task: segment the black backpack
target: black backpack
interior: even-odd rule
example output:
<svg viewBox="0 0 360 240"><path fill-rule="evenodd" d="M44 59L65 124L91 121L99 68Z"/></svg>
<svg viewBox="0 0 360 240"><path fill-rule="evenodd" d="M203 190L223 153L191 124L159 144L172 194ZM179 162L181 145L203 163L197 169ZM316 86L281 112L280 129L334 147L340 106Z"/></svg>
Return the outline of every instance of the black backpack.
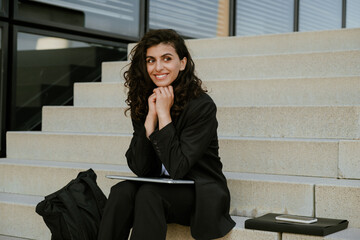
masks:
<svg viewBox="0 0 360 240"><path fill-rule="evenodd" d="M96 183L97 176L93 170L91 169L79 173L76 179L74 179L61 189L45 197L45 199L36 205L36 212L41 215L52 234L51 240L96 240L104 207L106 202L106 197Z"/></svg>

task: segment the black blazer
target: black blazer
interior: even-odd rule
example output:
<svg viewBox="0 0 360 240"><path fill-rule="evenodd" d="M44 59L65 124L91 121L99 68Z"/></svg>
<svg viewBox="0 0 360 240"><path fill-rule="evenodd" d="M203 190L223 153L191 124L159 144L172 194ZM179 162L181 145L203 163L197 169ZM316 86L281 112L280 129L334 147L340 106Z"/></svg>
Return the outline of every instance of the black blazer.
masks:
<svg viewBox="0 0 360 240"><path fill-rule="evenodd" d="M164 164L172 179L191 179L195 181L195 192L196 200L194 213L191 219L191 232L193 237L197 239L208 239L219 238L227 234L235 225L229 214L230 202L230 194L227 185L226 179L222 172L222 164L219 157L218 148L219 150L217 132L216 106L213 101L206 93L199 97L190 101L176 121L166 125L162 130L157 130L150 135L150 141L146 136L146 132L143 121L133 121L134 133L128 150L126 154L128 164L131 170L138 176L159 176L161 172L161 165Z"/></svg>

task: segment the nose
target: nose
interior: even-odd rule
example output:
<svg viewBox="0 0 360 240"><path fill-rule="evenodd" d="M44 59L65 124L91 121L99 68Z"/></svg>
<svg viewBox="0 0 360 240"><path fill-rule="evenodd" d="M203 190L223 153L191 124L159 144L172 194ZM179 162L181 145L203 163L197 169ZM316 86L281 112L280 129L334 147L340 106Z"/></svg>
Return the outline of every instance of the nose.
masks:
<svg viewBox="0 0 360 240"><path fill-rule="evenodd" d="M161 61L156 61L156 66L155 67L156 71L161 71L163 69L163 65Z"/></svg>

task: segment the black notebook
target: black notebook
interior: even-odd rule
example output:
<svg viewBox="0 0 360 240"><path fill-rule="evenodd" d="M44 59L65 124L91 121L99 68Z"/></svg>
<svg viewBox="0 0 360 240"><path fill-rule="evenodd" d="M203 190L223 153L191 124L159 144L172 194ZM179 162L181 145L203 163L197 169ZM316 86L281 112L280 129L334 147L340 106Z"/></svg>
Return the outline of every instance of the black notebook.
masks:
<svg viewBox="0 0 360 240"><path fill-rule="evenodd" d="M295 223L280 221L276 220L275 217L283 214L270 213L263 216L257 218L249 219L245 221L245 228L249 229L269 231L276 232L282 232L302 234L320 236L325 236L329 234L334 233L347 228L348 224L347 220L334 219L324 218L317 218L317 222L313 223Z"/></svg>

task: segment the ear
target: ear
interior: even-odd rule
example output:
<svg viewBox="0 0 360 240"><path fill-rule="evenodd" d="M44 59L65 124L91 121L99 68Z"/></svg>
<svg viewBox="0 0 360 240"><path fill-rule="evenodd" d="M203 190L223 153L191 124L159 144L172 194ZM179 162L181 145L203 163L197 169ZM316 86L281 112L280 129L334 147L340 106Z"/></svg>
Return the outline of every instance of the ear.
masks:
<svg viewBox="0 0 360 240"><path fill-rule="evenodd" d="M185 69L187 61L187 58L185 57L181 60L180 61L180 65L181 63L180 67L180 71L183 71Z"/></svg>

